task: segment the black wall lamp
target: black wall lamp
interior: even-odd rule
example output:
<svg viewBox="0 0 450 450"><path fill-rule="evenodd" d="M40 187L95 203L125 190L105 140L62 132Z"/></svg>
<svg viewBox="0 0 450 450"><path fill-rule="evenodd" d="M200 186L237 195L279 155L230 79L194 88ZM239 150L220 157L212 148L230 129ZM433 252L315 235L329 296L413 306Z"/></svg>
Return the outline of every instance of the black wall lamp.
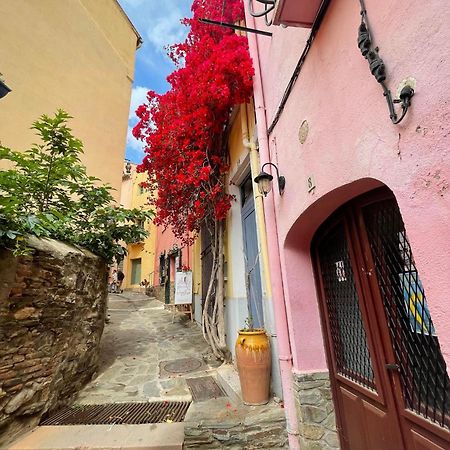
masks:
<svg viewBox="0 0 450 450"><path fill-rule="evenodd" d="M2 98L6 96L11 90L5 83L2 78L2 74L0 72L0 98Z"/></svg>
<svg viewBox="0 0 450 450"><path fill-rule="evenodd" d="M280 176L277 166L275 164L268 162L270 163L266 163L262 166L260 174L254 178L254 182L258 184L258 188L260 193L266 197L269 192L271 191L272 185L273 176L263 170L265 166L270 165L274 167L276 171L280 197L283 193L285 188L286 181L284 176Z"/></svg>
<svg viewBox="0 0 450 450"><path fill-rule="evenodd" d="M414 94L414 89L408 85L404 86L399 95L400 99L393 99L392 95L385 82L386 78L386 68L384 63L378 52L378 47L373 48L373 42L367 19L367 13L364 0L360 0L361 12L361 23L358 32L358 46L364 58L368 61L370 70L372 74L383 89L383 94L385 97L388 105L390 117L393 124L397 124L401 122L405 116L411 104L411 100ZM396 114L394 104L401 103L402 112L399 116Z"/></svg>

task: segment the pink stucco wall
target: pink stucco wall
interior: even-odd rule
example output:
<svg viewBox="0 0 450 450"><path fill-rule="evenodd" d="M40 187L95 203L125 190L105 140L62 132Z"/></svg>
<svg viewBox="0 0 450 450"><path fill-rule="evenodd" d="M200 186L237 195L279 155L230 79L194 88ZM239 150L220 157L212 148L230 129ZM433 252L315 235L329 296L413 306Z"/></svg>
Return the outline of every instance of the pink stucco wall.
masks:
<svg viewBox="0 0 450 450"><path fill-rule="evenodd" d="M439 0L384 0L365 0L374 39L388 70L388 85L394 94L401 79L412 77L418 81L411 110L403 122L398 126L391 124L382 91L357 48L357 31L360 20L359 2L352 0L332 0L320 29L279 122L269 139L271 157L287 180L286 190L281 198L274 189L278 225L287 308L295 368L301 371L314 371L326 369L326 364L310 255L310 241L317 227L342 203L368 190L384 184L394 192L404 220L418 269L427 294L428 303L446 362L450 367L450 328L448 324L450 309L450 143L450 2ZM309 30L302 29L271 27L273 38L258 36L267 119L271 123L283 92L304 46ZM302 145L297 137L302 120L308 120L309 132L306 142ZM315 178L316 188L313 193L307 193L307 179L310 175ZM262 19L257 19L258 28L264 28Z"/></svg>
<svg viewBox="0 0 450 450"><path fill-rule="evenodd" d="M182 249L182 260L180 264L192 267L193 255L193 251L192 247L184 247L180 240L176 238L170 229L165 230L161 227L156 227L157 234L156 238L155 259L155 269L153 282L155 286L159 286L159 272L160 268L159 259L161 253L166 252L166 253L173 248L175 244ZM171 281L174 281L175 277L175 267L173 262L171 265Z"/></svg>

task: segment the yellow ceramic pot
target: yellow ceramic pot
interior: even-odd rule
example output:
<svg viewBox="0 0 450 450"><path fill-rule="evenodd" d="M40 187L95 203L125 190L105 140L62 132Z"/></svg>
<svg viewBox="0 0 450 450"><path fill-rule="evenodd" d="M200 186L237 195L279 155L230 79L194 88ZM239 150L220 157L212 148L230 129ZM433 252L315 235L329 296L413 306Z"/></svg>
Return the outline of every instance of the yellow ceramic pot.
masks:
<svg viewBox="0 0 450 450"><path fill-rule="evenodd" d="M240 331L235 345L237 365L239 374L243 400L245 404L252 405L260 405L265 404L269 401L270 391L271 357L270 342L264 329L255 329L250 331L242 330Z"/></svg>

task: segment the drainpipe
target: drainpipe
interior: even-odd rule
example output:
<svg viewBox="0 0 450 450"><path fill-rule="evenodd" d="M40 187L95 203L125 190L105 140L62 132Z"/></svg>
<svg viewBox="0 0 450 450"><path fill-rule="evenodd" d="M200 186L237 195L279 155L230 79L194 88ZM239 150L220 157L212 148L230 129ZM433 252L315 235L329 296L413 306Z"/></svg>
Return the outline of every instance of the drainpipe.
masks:
<svg viewBox="0 0 450 450"><path fill-rule="evenodd" d="M263 271L264 277L263 281L264 285L264 293L267 298L272 298L272 292L270 274L268 250L267 235L265 224L263 196L258 191L254 190L254 195L256 222L260 251L260 259ZM251 176L253 180L260 172L260 163L256 143L249 140L249 122L247 109L247 105L244 104L240 106L241 116L241 127L244 147L248 149L250 162Z"/></svg>
<svg viewBox="0 0 450 450"><path fill-rule="evenodd" d="M298 437L298 424L293 385L292 358L285 302L283 288L277 226L275 214L274 189L266 200L266 205L264 209L270 258L270 267L275 315L275 323L278 340L280 368L289 442L290 448L296 450L300 449ZM254 97L258 139L261 163L270 162L270 156L263 88L262 83L260 65L258 43L256 37L253 33L248 33L249 50L252 58L255 72L254 81ZM256 27L254 18L250 15L246 6L245 10L247 26L251 28Z"/></svg>

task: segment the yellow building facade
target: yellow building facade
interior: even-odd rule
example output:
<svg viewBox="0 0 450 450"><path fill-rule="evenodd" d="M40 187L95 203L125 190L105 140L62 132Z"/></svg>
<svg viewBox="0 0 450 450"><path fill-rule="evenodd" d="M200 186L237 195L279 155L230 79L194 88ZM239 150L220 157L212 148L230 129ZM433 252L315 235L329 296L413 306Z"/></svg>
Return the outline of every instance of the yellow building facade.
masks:
<svg viewBox="0 0 450 450"><path fill-rule="evenodd" d="M148 237L141 242L135 243L127 246L127 254L123 262L123 273L126 275L123 283L123 289L142 290L141 283L146 280L152 285L155 267L155 257L157 233L156 227L153 221L149 221L142 225L148 233ZM153 195L148 190L142 187L142 183L146 181L147 177L145 173L137 173L135 164L125 162L122 178L121 201L121 205L127 208L136 208L149 210L153 209L149 206L149 195Z"/></svg>
<svg viewBox="0 0 450 450"><path fill-rule="evenodd" d="M225 280L225 329L227 346L234 358L234 348L238 332L250 321L256 327L264 327L271 341L272 353L272 392L281 397L281 385L274 318L266 231L264 213L264 200L253 180L260 172L261 168L254 130L254 110L252 104L236 107L231 117L228 138L228 152L230 168L225 185L230 193L235 197L226 219L224 242ZM206 285L201 278L209 276L203 266L204 258L203 247L199 236L194 246L194 262L193 266L195 313L195 320L201 324L202 300L205 294L201 289ZM196 292L195 286L199 287Z"/></svg>
<svg viewBox="0 0 450 450"><path fill-rule="evenodd" d="M30 126L42 114L52 115L59 107L74 117L70 124L75 136L83 141L85 152L83 160L89 174L97 177L114 187L116 200L120 198L121 178L120 174L125 152L127 127L136 48L141 44L141 38L116 0L2 0L0 4L0 71L11 92L0 100L0 143L15 150L26 150L37 140Z"/></svg>

